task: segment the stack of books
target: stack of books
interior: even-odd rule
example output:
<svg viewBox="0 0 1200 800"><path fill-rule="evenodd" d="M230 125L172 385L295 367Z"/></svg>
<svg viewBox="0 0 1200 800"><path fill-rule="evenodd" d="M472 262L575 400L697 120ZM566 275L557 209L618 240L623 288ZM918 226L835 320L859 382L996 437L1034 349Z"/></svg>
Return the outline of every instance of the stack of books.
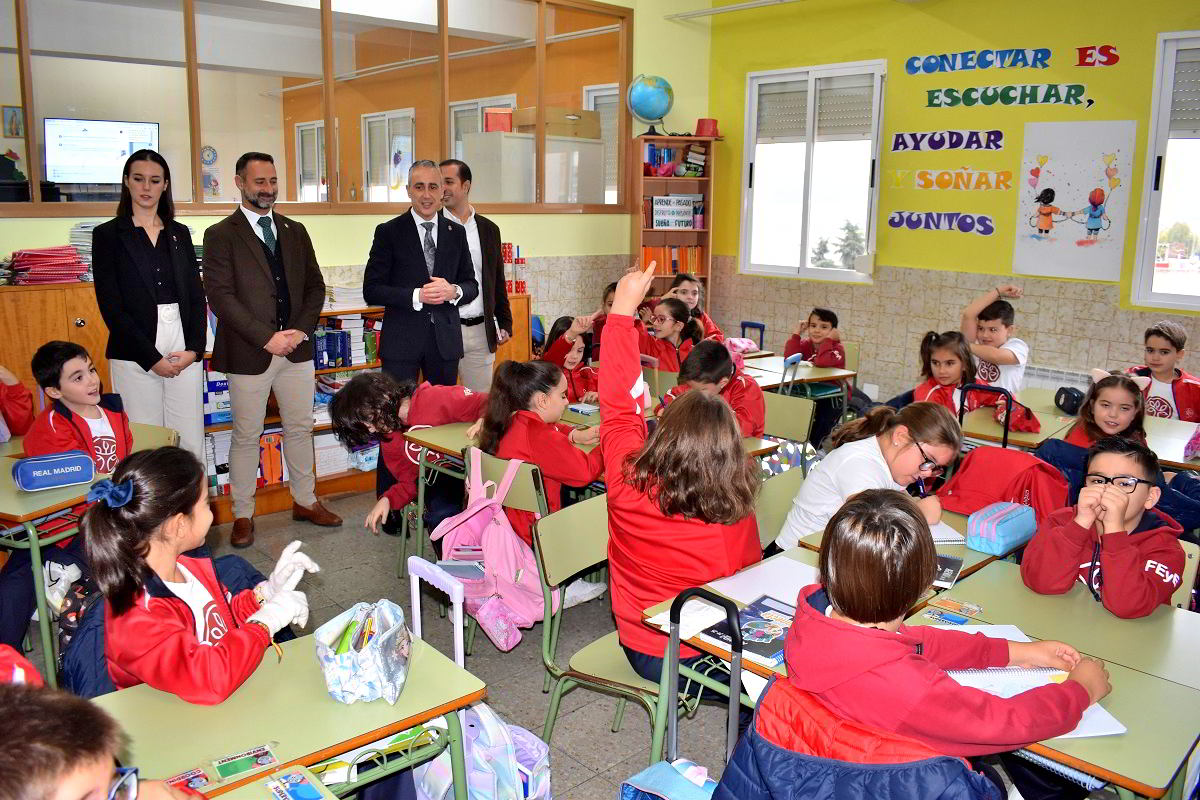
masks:
<svg viewBox="0 0 1200 800"><path fill-rule="evenodd" d="M366 327L368 320L364 320L361 314L355 314L338 317L326 325L318 328L315 333L314 352L314 362L317 369L326 369L342 367L361 366L373 363L378 360L378 345L379 335L377 326Z"/></svg>
<svg viewBox="0 0 1200 800"><path fill-rule="evenodd" d="M331 431L314 434L315 473L318 478L337 473L347 471L351 468L349 451L339 443Z"/></svg>
<svg viewBox="0 0 1200 800"><path fill-rule="evenodd" d="M212 369L208 358L204 360L204 419L205 425L211 425L232 422L232 417L228 378L225 374Z"/></svg>
<svg viewBox="0 0 1200 800"><path fill-rule="evenodd" d="M641 264L648 264L651 260L656 262L655 275L673 275L681 273L688 273L699 276L704 276L707 272L704 257L704 247L697 246L642 246L641 251Z"/></svg>
<svg viewBox="0 0 1200 800"><path fill-rule="evenodd" d="M231 438L231 430L209 432L205 434L206 470L210 495L226 495L230 493L229 476L229 454Z"/></svg>
<svg viewBox="0 0 1200 800"><path fill-rule="evenodd" d="M14 283L18 285L30 285L72 283L88 279L89 266L82 261L75 247L69 246L54 247L20 250L13 253L11 268L14 274Z"/></svg>

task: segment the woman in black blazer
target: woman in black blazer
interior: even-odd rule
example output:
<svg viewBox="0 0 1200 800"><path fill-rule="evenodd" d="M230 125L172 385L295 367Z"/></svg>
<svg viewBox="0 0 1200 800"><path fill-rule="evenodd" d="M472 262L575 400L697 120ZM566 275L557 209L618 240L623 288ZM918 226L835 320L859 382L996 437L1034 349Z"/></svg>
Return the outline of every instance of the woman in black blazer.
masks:
<svg viewBox="0 0 1200 800"><path fill-rule="evenodd" d="M174 219L169 165L156 151L145 149L134 152L124 165L120 200L115 218L93 229L93 270L97 303L110 333L106 349L114 391L120 394L130 421L172 427L180 434L180 444L204 462L203 373L202 362L206 341L206 302L189 230Z"/></svg>

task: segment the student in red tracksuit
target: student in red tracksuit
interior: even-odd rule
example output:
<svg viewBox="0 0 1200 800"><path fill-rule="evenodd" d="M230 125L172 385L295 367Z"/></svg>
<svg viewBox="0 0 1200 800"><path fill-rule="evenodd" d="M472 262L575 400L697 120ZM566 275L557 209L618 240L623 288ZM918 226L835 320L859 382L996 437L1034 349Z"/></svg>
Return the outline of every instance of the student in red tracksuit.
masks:
<svg viewBox="0 0 1200 800"><path fill-rule="evenodd" d="M550 513L562 508L562 486L585 487L600 477L602 469L600 447L586 452L576 445L594 445L600 438L599 426L581 430L559 422L568 404L566 379L558 366L546 361L536 360L527 362L505 361L496 369L478 441L481 450L502 459L518 459L537 465L542 473ZM533 513L511 509L504 509L514 530L526 543L532 545Z"/></svg>
<svg viewBox="0 0 1200 800"><path fill-rule="evenodd" d="M1184 356L1188 332L1182 326L1170 321L1162 321L1148 328L1144 335L1144 348L1146 365L1131 368L1128 373L1151 378L1143 392L1147 415L1195 422L1200 419L1200 379L1184 371L1177 366Z"/></svg>
<svg viewBox="0 0 1200 800"><path fill-rule="evenodd" d="M694 347L682 365L679 373L678 384L666 393L657 411L661 415L668 404L690 390L695 389L710 395L717 395L724 399L734 412L741 434L745 437L759 437L763 435L765 426L765 402L762 391L755 381L739 371L725 345L712 340L704 340Z"/></svg>
<svg viewBox="0 0 1200 800"><path fill-rule="evenodd" d="M914 402L926 401L941 404L957 416L962 398L961 386L978 382L975 363L965 337L958 331L947 331L940 334L930 330L923 337L920 348L922 364L922 376L927 379L914 389ZM982 392L971 392L967 398L967 411L973 410L992 401L992 395Z"/></svg>
<svg viewBox="0 0 1200 800"><path fill-rule="evenodd" d="M94 484L88 496L92 503L82 524L92 574L105 600L105 655L109 674L118 689L144 683L196 704L218 704L228 697L255 671L274 635L290 624L306 625L308 616L308 598L295 588L302 575L320 568L299 550L298 540L285 548L269 579L232 597L220 582L204 544L212 520L204 468L192 453L174 446L134 453L118 466L112 478Z"/></svg>
<svg viewBox="0 0 1200 800"><path fill-rule="evenodd" d="M642 611L684 590L733 573L762 559L753 507L760 482L755 463L745 455L735 418L727 404L702 392L689 392L669 405L649 438L643 413L649 401L638 360L638 335L631 317L653 280L654 262L643 271L626 274L619 282L605 334L605 355L600 364L601 445L603 451L610 537L608 546L611 598L619 639L635 672L649 680L658 681L667 637L642 623ZM698 652L683 646L683 662L694 661Z"/></svg>
<svg viewBox="0 0 1200 800"><path fill-rule="evenodd" d="M704 310L704 288L702 283L693 275L686 273L679 273L674 278L668 291L664 293L663 298L673 297L682 301L688 309L691 314L701 325L703 338L723 342L725 337L722 331Z"/></svg>
<svg viewBox="0 0 1200 800"><path fill-rule="evenodd" d="M600 347L603 329L610 311L615 294L616 282L612 282L605 287L602 298L600 309L592 318L592 337L591 358L594 362L600 360Z"/></svg>
<svg viewBox="0 0 1200 800"><path fill-rule="evenodd" d="M1079 581L1113 614L1124 619L1146 616L1170 600L1180 583L1186 558L1178 540L1183 528L1168 515L1153 508L1160 498L1158 458L1142 443L1119 437L1103 438L1089 449L1084 483L1075 506L1056 510L1042 524L1026 548L1021 564L1022 579L1031 590L1044 594L1063 594Z"/></svg>
<svg viewBox="0 0 1200 800"><path fill-rule="evenodd" d="M669 372L677 372L694 345L703 339L701 323L691 315L685 304L676 298L666 298L659 301L650 313L649 331L640 324L636 327L639 351L643 354L657 359L657 369Z"/></svg>
<svg viewBox="0 0 1200 800"><path fill-rule="evenodd" d="M399 381L385 372L367 372L356 375L335 394L329 406L333 433L345 447L363 447L378 439L380 443L380 470L386 473L377 486L377 501L365 519L364 526L376 534L392 512L399 512L416 498L419 473L418 450L407 443L403 435L408 430L460 422L474 422L483 416L488 394L475 393L463 386L436 386L426 382ZM430 529L443 519L461 510L463 481L435 472L435 476L426 487L426 521Z"/></svg>
<svg viewBox="0 0 1200 800"><path fill-rule="evenodd" d="M784 353L785 358L799 353L816 367L845 368L845 349L841 342L837 314L830 309L815 307L810 313L806 321L801 322L785 344Z"/></svg>
<svg viewBox="0 0 1200 800"><path fill-rule="evenodd" d="M963 757L1014 750L1073 730L1086 708L1111 690L1102 662L1083 657L1071 646L1055 641L1019 643L931 627L905 625L903 620L931 584L936 564L936 549L922 513L906 494L890 489L870 489L851 496L826 525L820 557L821 584L801 588L784 650L790 683L810 693L837 716L916 739L943 754ZM1004 666L1049 667L1070 671L1065 681L1004 698L959 685L945 670Z"/></svg>
<svg viewBox="0 0 1200 800"><path fill-rule="evenodd" d="M0 366L0 414L11 436L22 436L30 429L34 418L32 393L22 385L14 374L5 367Z"/></svg>
<svg viewBox="0 0 1200 800"><path fill-rule="evenodd" d="M556 320L547 338L547 345L542 354L542 359L558 365L563 371L567 381L568 401L594 404L598 398L598 375L597 370L585 363L585 342L583 335L592 327L594 314L577 317L564 316Z"/></svg>

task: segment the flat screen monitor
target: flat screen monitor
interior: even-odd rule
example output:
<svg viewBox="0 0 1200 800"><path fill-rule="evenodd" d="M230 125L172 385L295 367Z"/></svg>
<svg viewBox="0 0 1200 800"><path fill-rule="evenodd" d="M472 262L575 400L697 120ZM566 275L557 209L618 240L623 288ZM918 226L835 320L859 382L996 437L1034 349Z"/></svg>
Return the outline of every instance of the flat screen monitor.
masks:
<svg viewBox="0 0 1200 800"><path fill-rule="evenodd" d="M159 149L159 123L151 122L46 118L44 123L46 162L46 179L56 183L79 184L120 184L123 165L130 154L142 148Z"/></svg>

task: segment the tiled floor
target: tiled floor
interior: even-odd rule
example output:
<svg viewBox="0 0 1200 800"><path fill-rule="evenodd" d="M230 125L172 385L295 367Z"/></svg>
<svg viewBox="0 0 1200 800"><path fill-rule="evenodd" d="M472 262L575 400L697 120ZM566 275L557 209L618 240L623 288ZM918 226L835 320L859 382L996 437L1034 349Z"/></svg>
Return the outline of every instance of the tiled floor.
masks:
<svg viewBox="0 0 1200 800"><path fill-rule="evenodd" d="M214 527L208 541L216 553L237 552L267 574L285 545L297 537L305 542L304 550L319 563L322 571L301 581L310 603L309 632L356 602L390 598L409 611L409 580L394 577L400 539L371 535L361 524L374 499L366 494L327 500L327 505L346 520L344 527L328 529L292 521L288 512L256 519L256 543L246 550L234 551L228 546L229 525ZM648 764L650 724L647 715L635 704L628 705L621 733L610 732L616 702L615 698L578 688L564 698L551 743L552 786L556 800L613 800L620 782ZM499 652L481 632L476 639L474 653L467 658L466 668L487 682L489 704L508 722L521 725L541 736L549 695L542 692L541 625L523 632L523 641L510 653ZM718 776L723 763L725 708L703 706L694 719L684 720L680 729L680 754L709 767ZM559 651L561 660L585 644L615 629L606 596L565 612ZM423 611L425 638L448 655L452 653L449 621L439 617L431 601Z"/></svg>

